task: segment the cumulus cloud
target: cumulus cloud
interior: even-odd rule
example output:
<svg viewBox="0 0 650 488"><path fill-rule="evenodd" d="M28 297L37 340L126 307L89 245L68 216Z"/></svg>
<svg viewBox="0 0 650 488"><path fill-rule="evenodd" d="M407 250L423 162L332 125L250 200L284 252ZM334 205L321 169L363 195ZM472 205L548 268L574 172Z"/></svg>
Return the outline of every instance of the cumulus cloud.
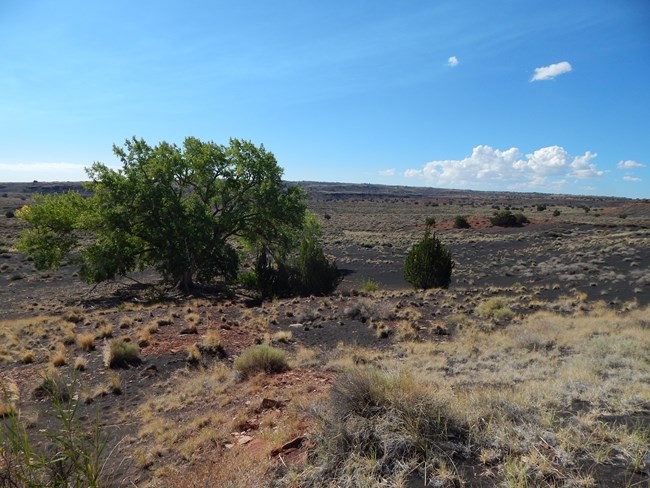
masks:
<svg viewBox="0 0 650 488"><path fill-rule="evenodd" d="M380 176L388 177L396 175L395 174L396 170L395 168L392 168L388 169L380 170L379 173Z"/></svg>
<svg viewBox="0 0 650 488"><path fill-rule="evenodd" d="M448 59L448 66L453 67L457 66L459 63L459 62L456 56L450 56Z"/></svg>
<svg viewBox="0 0 650 488"><path fill-rule="evenodd" d="M549 80L553 79L557 76L572 71L572 65L568 62L564 61L562 62L543 67L535 68L535 73L531 79L530 82L536 81Z"/></svg>
<svg viewBox="0 0 650 488"><path fill-rule="evenodd" d="M566 184L568 179L579 180L598 178L604 175L604 171L598 169L593 161L598 155L590 151L578 156L572 156L561 146L551 146L538 149L528 154L523 154L516 146L506 150L495 149L485 145L480 145L473 148L471 155L463 159L434 161L427 163L420 169L408 169L403 173L404 177L425 179L438 186L493 189L515 189L559 187Z"/></svg>
<svg viewBox="0 0 650 488"><path fill-rule="evenodd" d="M647 165L631 160L627 160L625 161L619 161L617 165L618 169L624 169L641 168L646 166Z"/></svg>
<svg viewBox="0 0 650 488"><path fill-rule="evenodd" d="M642 181L641 178L631 176L627 175L629 176L624 176L623 179L624 181L633 182L640 182Z"/></svg>

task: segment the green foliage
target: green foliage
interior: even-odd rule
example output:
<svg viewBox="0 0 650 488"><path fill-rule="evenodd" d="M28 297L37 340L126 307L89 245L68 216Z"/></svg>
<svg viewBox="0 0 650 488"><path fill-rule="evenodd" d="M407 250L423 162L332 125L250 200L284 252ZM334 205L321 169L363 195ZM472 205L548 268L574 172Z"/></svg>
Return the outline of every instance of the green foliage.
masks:
<svg viewBox="0 0 650 488"><path fill-rule="evenodd" d="M82 425L78 414L79 396L76 392L76 380L66 387L66 395L54 390L45 392L52 402L52 407L49 413L51 420L48 430L37 434L37 439L28 434L25 421L16 412L11 412L2 426L0 438L0 485L10 487L88 487L95 488L100 486L101 476L106 460L104 453L109 436L102 431L98 417L92 424L90 429Z"/></svg>
<svg viewBox="0 0 650 488"><path fill-rule="evenodd" d="M436 221L434 217L427 217L425 220L425 225L427 228L431 228L435 227L436 223Z"/></svg>
<svg viewBox="0 0 650 488"><path fill-rule="evenodd" d="M560 216L561 214L561 213L558 209L554 210L553 215L552 213L553 217L555 217Z"/></svg>
<svg viewBox="0 0 650 488"><path fill-rule="evenodd" d="M336 264L329 261L325 255L318 239L320 232L320 227L309 232L310 224L307 224L308 232L305 233L300 244L296 267L295 283L294 288L304 295L325 295L331 293L336 287L340 280L340 275Z"/></svg>
<svg viewBox="0 0 650 488"><path fill-rule="evenodd" d="M454 266L451 252L445 247L435 235L432 236L428 228L422 240L411 248L408 253L405 261L404 274L405 279L416 288L446 288L450 285L452 271Z"/></svg>
<svg viewBox="0 0 650 488"><path fill-rule="evenodd" d="M546 210L547 206L544 204L538 204L536 207L537 211L540 212Z"/></svg>
<svg viewBox="0 0 650 488"><path fill-rule="evenodd" d="M510 210L503 210L495 213L495 214L490 220L493 226L508 227L518 227L524 224L530 222L526 216L519 212L513 214Z"/></svg>
<svg viewBox="0 0 650 488"><path fill-rule="evenodd" d="M365 278L363 281L362 286L362 290L365 292L373 292L379 290L379 283L369 278Z"/></svg>
<svg viewBox="0 0 650 488"><path fill-rule="evenodd" d="M325 255L320 243L321 227L315 215L307 211L300 234L294 234L294 241L274 255L268 249L264 249L259 252L255 268L258 291L265 297L300 294L305 295L325 295L331 293L336 287L340 280L340 274L335 263L329 261Z"/></svg>
<svg viewBox="0 0 650 488"><path fill-rule="evenodd" d="M234 362L234 368L244 377L248 377L255 374L263 372L270 374L275 373L279 373L288 370L289 368L284 351L267 345L259 345L246 349Z"/></svg>
<svg viewBox="0 0 650 488"><path fill-rule="evenodd" d="M86 199L73 192L64 195L39 197L35 206L22 209L20 214L32 227L22 235L19 248L33 257L38 268L58 267L63 258L74 250L80 250L81 276L89 282L101 282L129 272L153 266L169 281L189 290L195 280L207 283L220 276L230 280L236 277L239 261L235 246L237 241L273 250L287 246L304 221L305 207L303 192L296 187L286 187L281 180L282 172L272 153L249 142L231 139L228 147L187 137L181 147L164 142L152 147L141 139L127 140L123 148L114 146L114 152L122 162L122 168L117 171L97 162L87 171L91 181L88 187L94 195Z"/></svg>
<svg viewBox="0 0 650 488"><path fill-rule="evenodd" d="M453 227L457 229L466 229L471 227L465 216L458 215L454 218L454 222Z"/></svg>
<svg viewBox="0 0 650 488"><path fill-rule="evenodd" d="M79 245L81 236L79 232L90 209L88 204L78 192L69 192L59 195L34 195L35 206L24 206L17 212L17 216L27 222L31 227L22 233L21 238L16 245L17 249L33 257L35 266L39 269L52 268L58 268L64 257Z"/></svg>

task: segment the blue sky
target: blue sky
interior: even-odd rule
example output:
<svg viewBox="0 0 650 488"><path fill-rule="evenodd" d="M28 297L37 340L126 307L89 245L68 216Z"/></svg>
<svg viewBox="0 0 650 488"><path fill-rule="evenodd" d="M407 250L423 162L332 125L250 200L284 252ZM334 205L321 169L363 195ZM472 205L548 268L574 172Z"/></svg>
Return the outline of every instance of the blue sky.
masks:
<svg viewBox="0 0 650 488"><path fill-rule="evenodd" d="M84 167L97 160L118 167L111 148L134 135L153 144L163 140L180 144L187 135L226 144L229 137L249 139L273 151L288 180L360 182L485 190L512 190L650 197L650 2L645 0L441 1L184 1L34 1L0 0L0 181L81 180Z"/></svg>

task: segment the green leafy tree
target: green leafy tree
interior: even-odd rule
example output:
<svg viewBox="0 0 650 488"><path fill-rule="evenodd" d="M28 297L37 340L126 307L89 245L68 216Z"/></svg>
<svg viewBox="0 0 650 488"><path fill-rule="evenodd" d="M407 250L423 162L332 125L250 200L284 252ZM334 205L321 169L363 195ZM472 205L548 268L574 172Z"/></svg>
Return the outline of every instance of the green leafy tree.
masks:
<svg viewBox="0 0 650 488"><path fill-rule="evenodd" d="M122 169L115 170L96 162L87 172L91 182L86 186L93 194L87 199L73 192L58 196L40 197L35 206L23 208L18 214L32 226L22 236L18 248L34 257L37 268L56 268L72 251L77 251L81 275L87 282L102 282L131 271L154 267L167 279L188 291L196 281L207 283L219 276L233 280L240 264L236 244L242 242L250 246L283 252L303 225L306 208L304 194L298 187L286 187L281 180L282 172L272 153L247 141L233 139L225 146L188 137L181 147L163 142L154 147L135 137L112 149L122 163Z"/></svg>
<svg viewBox="0 0 650 488"><path fill-rule="evenodd" d="M414 245L409 251L405 260L404 275L405 280L411 284L416 288L428 289L429 288L448 288L451 280L451 276L454 265L451 252L442 244L435 234L433 236L428 226L421 241Z"/></svg>

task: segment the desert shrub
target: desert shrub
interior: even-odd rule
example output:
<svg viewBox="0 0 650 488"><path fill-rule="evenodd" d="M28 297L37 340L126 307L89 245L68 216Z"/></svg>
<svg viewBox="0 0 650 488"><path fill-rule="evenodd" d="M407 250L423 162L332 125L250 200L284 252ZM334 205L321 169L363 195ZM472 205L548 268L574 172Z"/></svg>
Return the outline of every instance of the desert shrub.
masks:
<svg viewBox="0 0 650 488"><path fill-rule="evenodd" d="M321 246L315 239L307 238L301 244L295 270L296 272L296 282L294 286L297 291L303 295L326 295L334 291L340 281L340 273L335 263L329 261L325 255Z"/></svg>
<svg viewBox="0 0 650 488"><path fill-rule="evenodd" d="M556 211L555 209L552 215L555 217L562 215L560 211L556 209Z"/></svg>
<svg viewBox="0 0 650 488"><path fill-rule="evenodd" d="M105 348L104 353L104 363L106 367L112 368L127 367L130 365L135 365L140 363L141 361L139 357L139 347L135 344L126 341L122 339L116 339L109 342Z"/></svg>
<svg viewBox="0 0 650 488"><path fill-rule="evenodd" d="M14 218L15 216L14 212L12 211L9 211L5 212L5 217L8 218Z"/></svg>
<svg viewBox="0 0 650 488"><path fill-rule="evenodd" d="M450 285L452 271L454 266L451 252L445 247L435 235L432 236L428 228L422 240L411 248L408 253L405 261L404 274L405 279L416 288L446 288Z"/></svg>
<svg viewBox="0 0 650 488"><path fill-rule="evenodd" d="M547 209L547 206L544 204L538 204L536 207L537 211L539 212L543 211Z"/></svg>
<svg viewBox="0 0 650 488"><path fill-rule="evenodd" d="M245 350L234 362L234 368L244 377L248 377L257 373L264 372L269 374L282 372L289 369L285 353L281 350L267 345L256 345Z"/></svg>
<svg viewBox="0 0 650 488"><path fill-rule="evenodd" d="M465 216L458 215L454 218L454 222L453 227L457 229L464 229L469 228L471 227Z"/></svg>
<svg viewBox="0 0 650 488"><path fill-rule="evenodd" d="M490 220L493 226L508 227L517 227L529 222L528 218L526 216L519 212L513 214L510 210L497 211L494 216Z"/></svg>
<svg viewBox="0 0 650 488"><path fill-rule="evenodd" d="M436 223L436 221L434 217L427 217L425 220L425 225L427 228L431 228L435 227Z"/></svg>

